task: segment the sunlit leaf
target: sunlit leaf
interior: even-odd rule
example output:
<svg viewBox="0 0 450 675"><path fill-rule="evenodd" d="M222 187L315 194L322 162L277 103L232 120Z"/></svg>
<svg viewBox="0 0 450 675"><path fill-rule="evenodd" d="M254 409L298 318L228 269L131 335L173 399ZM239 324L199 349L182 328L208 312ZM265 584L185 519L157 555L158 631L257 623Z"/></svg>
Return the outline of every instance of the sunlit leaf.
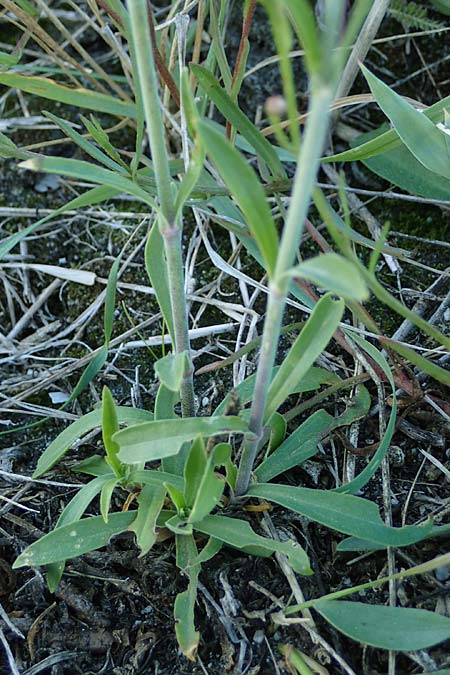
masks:
<svg viewBox="0 0 450 675"><path fill-rule="evenodd" d="M308 558L304 550L297 542L292 540L278 541L266 538L255 533L248 522L219 515L210 515L194 525L196 530L220 540L232 547L244 550L249 554L263 557L267 557L277 551L286 555L293 569L300 574L305 575L312 574Z"/></svg>
<svg viewBox="0 0 450 675"><path fill-rule="evenodd" d="M163 486L157 486L150 484L146 484L141 490L138 497L138 507L136 517L128 529L136 534L136 543L141 550L140 557L144 556L153 546L156 540L156 522L165 500L166 490Z"/></svg>
<svg viewBox="0 0 450 675"><path fill-rule="evenodd" d="M292 392L295 385L308 371L318 357L324 350L337 328L341 320L345 306L343 300L338 300L327 294L318 301L306 323L284 360L270 386L268 396L268 401L265 412L265 419L267 421Z"/></svg>
<svg viewBox="0 0 450 675"><path fill-rule="evenodd" d="M27 76L14 73L0 73L0 84L17 89L44 98L67 104L76 107L110 114L114 116L136 118L136 109L134 103L123 101L115 97L81 88L73 88L57 83L50 79L36 76Z"/></svg>
<svg viewBox="0 0 450 675"><path fill-rule="evenodd" d="M187 590L178 594L175 601L174 607L175 629L178 643L183 654L191 661L195 661L200 636L199 632L195 630L194 611L197 594L198 578L200 570L200 565L194 563L198 558L197 548L193 536L185 536L176 536L177 566L187 574L189 581Z"/></svg>
<svg viewBox="0 0 450 675"><path fill-rule="evenodd" d="M337 629L349 637L361 643L387 650L400 651L413 651L427 648L450 638L450 619L435 612L418 609L382 606L356 602L342 601L320 601L314 605L316 610Z"/></svg>
<svg viewBox="0 0 450 675"><path fill-rule="evenodd" d="M33 474L32 478L38 478L52 467L58 460L62 458L69 448L89 432L96 428L100 428L102 424L102 410L98 409L84 415L64 429L52 442L38 459L36 470ZM153 419L153 414L149 411L123 406L117 406L116 408L119 424L135 424Z"/></svg>
<svg viewBox="0 0 450 675"><path fill-rule="evenodd" d="M101 516L90 517L55 529L25 549L12 565L14 569L26 566L37 566L44 565L54 562L64 561L69 559L97 549L107 545L111 537L127 530L136 516L136 512L111 513L106 524Z"/></svg>
<svg viewBox="0 0 450 675"><path fill-rule="evenodd" d="M179 392L188 363L188 356L187 352L179 352L181 353L169 354L154 363L154 368L161 383L170 390L174 392Z"/></svg>
<svg viewBox="0 0 450 675"><path fill-rule="evenodd" d="M420 541L429 533L431 525L418 526L406 526L401 528L387 527L381 519L377 506L370 501L351 495L328 491L286 485L268 484L255 484L250 486L247 492L248 496L258 497L275 503L335 530L388 546L400 546L414 543Z"/></svg>
<svg viewBox="0 0 450 675"><path fill-rule="evenodd" d="M159 420L133 426L116 433L112 438L120 445L119 459L126 463L131 463L151 461L177 454L184 442L192 440L198 435L209 436L226 433L248 434L248 426L241 418L230 416L220 416L218 417L207 417Z"/></svg>
<svg viewBox="0 0 450 675"><path fill-rule="evenodd" d="M350 261L339 255L334 253L326 253L302 262L289 272L295 277L306 279L317 286L333 292L345 299L361 301L368 299L369 295L367 287L359 272L358 268Z"/></svg>
<svg viewBox="0 0 450 675"><path fill-rule="evenodd" d="M269 275L273 275L278 248L278 235L267 200L265 193L254 171L240 153L210 125L202 121L199 126L200 133L203 138L208 153L212 158L224 181L231 191L245 217L251 232L257 243L266 264Z"/></svg>

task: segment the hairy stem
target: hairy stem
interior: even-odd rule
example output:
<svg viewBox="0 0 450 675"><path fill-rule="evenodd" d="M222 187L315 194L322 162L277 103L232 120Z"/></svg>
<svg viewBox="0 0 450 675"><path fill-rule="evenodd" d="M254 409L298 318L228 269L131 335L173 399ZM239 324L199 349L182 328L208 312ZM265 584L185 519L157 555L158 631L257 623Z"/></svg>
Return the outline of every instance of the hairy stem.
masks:
<svg viewBox="0 0 450 675"><path fill-rule="evenodd" d="M175 200L172 188L168 157L165 141L165 134L158 94L158 81L150 28L153 24L148 11L147 0L129 0L128 5L137 72L137 81L141 95L151 152L160 207L159 220L160 231L163 238L167 267L174 331L175 353L187 352L188 356L188 364L181 387L182 415L186 417L194 415L193 369L191 361L184 281L184 272L182 250L182 227L175 221L174 204Z"/></svg>
<svg viewBox="0 0 450 675"><path fill-rule="evenodd" d="M175 353L187 352L189 364L182 381L181 390L182 417L190 417L195 415L193 380L193 368L190 353L190 347L184 283L184 275L182 255L182 232L178 226L174 225L162 230L165 252L169 274L169 291L171 300L174 329Z"/></svg>
<svg viewBox="0 0 450 675"><path fill-rule="evenodd" d="M318 82L312 89L309 114L304 137L299 154L291 201L287 215L282 236L274 274L270 287L267 310L263 332L261 352L259 359L249 425L254 437L245 443L239 467L236 485L236 496L242 496L247 491L260 440L263 434L264 417L272 371L275 361L281 325L290 279L286 273L294 262L303 231L304 223L308 210L328 126L329 111L333 98L333 87Z"/></svg>

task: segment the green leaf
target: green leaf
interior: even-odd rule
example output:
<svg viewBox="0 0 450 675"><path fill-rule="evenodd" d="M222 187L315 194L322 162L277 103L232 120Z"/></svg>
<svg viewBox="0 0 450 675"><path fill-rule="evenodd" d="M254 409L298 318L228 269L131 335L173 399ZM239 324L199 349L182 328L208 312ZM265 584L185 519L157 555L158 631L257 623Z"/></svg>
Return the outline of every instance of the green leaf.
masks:
<svg viewBox="0 0 450 675"><path fill-rule="evenodd" d="M176 354L169 354L154 363L154 368L160 381L165 387L174 392L179 392L180 390L184 375L186 370L189 366L188 353L184 351Z"/></svg>
<svg viewBox="0 0 450 675"><path fill-rule="evenodd" d="M96 165L90 162L75 159L71 159L60 157L53 157L41 155L37 155L19 164L19 168L28 169L34 171L60 175L64 175L93 183L97 183L134 196L157 210L156 203L150 194L136 183L123 175Z"/></svg>
<svg viewBox="0 0 450 675"><path fill-rule="evenodd" d="M266 422L292 392L295 385L308 371L327 345L338 327L342 317L345 306L343 300L337 300L327 294L320 299L315 306L309 318L294 344L293 344L271 384L269 389L267 406L265 412Z"/></svg>
<svg viewBox="0 0 450 675"><path fill-rule="evenodd" d="M379 105L391 121L399 136L415 157L428 169L450 180L450 163L445 134L434 125L432 121L414 108L395 92L369 71L364 65L360 66Z"/></svg>
<svg viewBox="0 0 450 675"><path fill-rule="evenodd" d="M54 529L65 526L80 520L81 517L91 502L101 491L104 485L112 478L115 478L110 471L108 474L97 477L81 487L77 494L73 497L60 514ZM65 560L49 564L46 571L47 583L50 591L54 592L60 582L65 566Z"/></svg>
<svg viewBox="0 0 450 675"><path fill-rule="evenodd" d="M151 470L139 469L141 470L131 471L128 477L129 482L138 484L151 485L158 487L164 486L167 483L175 487L183 494L184 488L184 481L182 477L165 471L157 470Z"/></svg>
<svg viewBox="0 0 450 675"><path fill-rule="evenodd" d="M450 0L430 0L431 2L438 11L445 14L450 16ZM447 673L447 671L438 671L443 673ZM450 669L448 672L450 673Z"/></svg>
<svg viewBox="0 0 450 675"><path fill-rule="evenodd" d="M248 522L219 515L210 515L195 524L195 530L213 537L232 547L243 550L252 555L267 557L276 552L282 553L288 557L289 562L294 570L300 574L305 575L312 574L308 558L304 550L297 542L292 540L282 541L277 541L263 537L255 533Z"/></svg>
<svg viewBox="0 0 450 675"><path fill-rule="evenodd" d="M381 465L389 449L396 425L397 413L397 405L396 388L389 365L383 355L372 345L366 340L354 332L346 331L349 338L357 343L358 346L363 349L380 368L386 377L392 389L392 403L390 417L383 437L376 451L360 474L355 477L352 481L344 484L335 490L337 492L343 492L353 494L359 491L372 477Z"/></svg>
<svg viewBox="0 0 450 675"><path fill-rule="evenodd" d="M340 552L368 551L383 550L384 546L373 542L369 542L359 538L354 537L350 537L341 541L337 546L336 550ZM433 525L426 536L424 536L423 540L445 536L450 533L450 524L444 525Z"/></svg>
<svg viewBox="0 0 450 675"><path fill-rule="evenodd" d="M207 458L205 446L202 436L198 436L191 444L184 468L184 495L185 501L188 507L192 507L199 489L207 463Z"/></svg>
<svg viewBox="0 0 450 675"><path fill-rule="evenodd" d="M282 444L286 437L287 423L285 419L282 415L278 413L274 413L272 417L269 422L270 430L270 435L267 453L270 455L272 453Z"/></svg>
<svg viewBox="0 0 450 675"><path fill-rule="evenodd" d="M123 173L124 171L123 163L115 161L106 155L74 129L71 124L47 111L44 111L45 116L55 123L63 132L66 136L75 142L84 152L97 161L113 171Z"/></svg>
<svg viewBox="0 0 450 675"><path fill-rule="evenodd" d="M214 468L226 465L231 456L231 446L226 443L220 443L213 448L208 457L202 473L190 512L187 522L195 523L204 519L219 503L225 487L225 476L216 473Z"/></svg>
<svg viewBox="0 0 450 675"><path fill-rule="evenodd" d="M273 453L258 466L255 471L256 476L260 482L266 482L270 480L274 477L293 467L298 466L317 453L317 447L319 442L323 438L333 429L335 421L333 417L323 410L318 410L311 415L279 446L277 450Z"/></svg>
<svg viewBox="0 0 450 675"><path fill-rule="evenodd" d="M157 519L163 507L166 494L166 488L148 484L143 487L138 497L138 506L136 518L128 529L132 531L136 534L136 540L137 544L141 550L140 557L144 556L153 546L156 540L156 527Z"/></svg>
<svg viewBox="0 0 450 675"><path fill-rule="evenodd" d="M90 431L102 425L102 410L98 409L84 415L71 424L56 437L39 458L36 469L32 476L34 479L40 477L47 471L52 468L55 463L61 459L70 447ZM122 406L116 407L119 424L135 424L153 419L153 415L149 411Z"/></svg>
<svg viewBox="0 0 450 675"><path fill-rule="evenodd" d="M94 476L102 476L107 474L111 475L111 466L106 461L105 456L93 455L78 462L70 468L72 471Z"/></svg>
<svg viewBox="0 0 450 675"><path fill-rule="evenodd" d="M414 651L430 647L450 638L450 619L437 613L420 609L389 607L346 601L320 601L314 605L316 610L330 623L338 630L354 640L378 648L396 651Z"/></svg>
<svg viewBox="0 0 450 675"><path fill-rule="evenodd" d="M101 516L90 517L55 529L25 549L12 565L14 569L26 566L38 566L66 560L100 548L107 545L111 537L127 530L136 516L136 512L111 513L107 524Z"/></svg>
<svg viewBox="0 0 450 675"><path fill-rule="evenodd" d="M223 115L242 135L251 145L254 149L257 155L266 162L271 171L274 176L285 177L286 174L278 157L274 149L270 143L261 133L242 111L225 90L219 84L213 74L206 69L193 63L191 69L201 87Z"/></svg>
<svg viewBox="0 0 450 675"><path fill-rule="evenodd" d="M387 345L421 370L431 376L432 378L448 387L450 386L450 372L422 356L413 349L403 344L388 338L383 338L380 342Z"/></svg>
<svg viewBox="0 0 450 675"><path fill-rule="evenodd" d="M323 158L323 161L330 162L363 160L392 150L403 144L396 130L392 129L382 134L376 138L365 143L357 147L338 154ZM442 122L444 118L444 110L450 106L450 95L426 109L420 114L425 116L434 123Z"/></svg>
<svg viewBox="0 0 450 675"><path fill-rule="evenodd" d="M266 265L269 276L273 276L278 248L278 237L276 227L267 200L264 190L255 173L241 154L228 142L209 124L201 122L198 127L208 152L218 169L224 181L231 191L245 217L251 232L257 243Z"/></svg>
<svg viewBox="0 0 450 675"><path fill-rule="evenodd" d="M108 164L104 159L104 163L111 168L117 170L121 168L127 172L129 172L128 166L122 159L118 150L112 144L106 131L102 127L96 116L91 115L89 120L82 115L80 115L81 120L92 137L104 151L109 159ZM112 164L109 163L112 159Z"/></svg>
<svg viewBox="0 0 450 675"><path fill-rule="evenodd" d="M333 292L345 299L360 301L367 300L369 296L367 287L356 265L342 256L334 253L325 253L305 261L301 263L291 270L290 274L294 277L299 277L307 280L320 287Z"/></svg>
<svg viewBox="0 0 450 675"><path fill-rule="evenodd" d="M333 429L350 424L366 416L370 407L370 395L365 387L359 385L355 396L350 400L346 409L342 414L335 418L323 410L316 411L309 416L306 421L296 428L288 437L273 453L269 454L255 470L254 472L260 482L266 482L295 466L299 466L303 462L316 454L318 449L318 443L330 433ZM339 385L335 385L330 388L330 394L339 391ZM294 418L296 415L295 410L287 414L288 420Z"/></svg>
<svg viewBox="0 0 450 675"><path fill-rule="evenodd" d="M156 219L149 233L144 253L145 261L145 268L151 284L155 292L159 307L169 331L173 343L175 342L175 338L172 313L172 308L169 289L169 284L167 268L167 264L165 259L164 244L162 236L159 229L158 220Z"/></svg>
<svg viewBox="0 0 450 675"><path fill-rule="evenodd" d="M417 526L408 526L400 528L389 527L384 524L374 503L359 497L335 492L283 485L267 484L256 484L250 486L247 495L271 501L330 528L349 535L355 536L387 546L403 546L421 541L430 531L431 525Z"/></svg>
<svg viewBox="0 0 450 675"><path fill-rule="evenodd" d="M112 395L108 387L104 386L102 396L102 435L108 463L111 467L118 478L123 475L122 465L117 458L119 447L112 439L112 435L119 430L119 424L116 410L116 406Z"/></svg>
<svg viewBox="0 0 450 675"><path fill-rule="evenodd" d="M298 38L305 52L305 60L310 74L314 74L321 68L322 60L322 56L320 46L320 40L314 15L312 8L307 0L282 0L282 4L284 5L291 17L293 25L298 36Z"/></svg>
<svg viewBox="0 0 450 675"><path fill-rule="evenodd" d="M114 490L119 483L117 476L114 476L106 482L103 486L100 495L100 512L102 516L105 523L109 522L108 521L109 513L111 502L112 495Z"/></svg>
<svg viewBox="0 0 450 675"><path fill-rule="evenodd" d="M114 435L113 439L120 445L119 459L127 463L152 461L177 454L180 450L183 443L193 440L197 435L210 436L227 433L249 434L248 425L241 418L232 416L189 418L166 420L159 420L136 425L120 431Z"/></svg>
<svg viewBox="0 0 450 675"><path fill-rule="evenodd" d="M405 145L401 144L388 152L363 160L364 164L375 174L407 191L411 194L421 196L425 198L441 200L450 200L450 186L448 180L425 168L414 156ZM378 137L383 132L379 129L374 132L370 132L357 137L352 146L357 147L370 139Z"/></svg>
<svg viewBox="0 0 450 675"><path fill-rule="evenodd" d="M0 73L0 84L7 86L47 99L77 107L110 114L116 116L135 119L136 115L135 104L123 101L115 97L81 88L72 88L57 83L50 79L36 76L26 76L13 73Z"/></svg>
<svg viewBox="0 0 450 675"><path fill-rule="evenodd" d="M181 569L188 575L189 581L187 590L178 594L175 601L174 607L175 629L178 643L183 654L191 661L195 661L200 635L195 629L194 611L197 594L198 578L200 570L200 565L193 562L198 559L197 548L193 536L176 536L177 566Z"/></svg>

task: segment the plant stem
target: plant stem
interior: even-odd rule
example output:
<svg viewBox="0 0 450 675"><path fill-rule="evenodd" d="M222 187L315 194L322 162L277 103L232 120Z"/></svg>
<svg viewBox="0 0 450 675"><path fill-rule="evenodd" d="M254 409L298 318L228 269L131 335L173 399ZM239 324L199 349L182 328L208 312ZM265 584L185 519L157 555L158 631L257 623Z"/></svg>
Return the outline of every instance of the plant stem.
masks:
<svg viewBox="0 0 450 675"><path fill-rule="evenodd" d="M332 86L318 82L312 84L312 90L309 114L304 136L299 154L291 201L287 215L282 236L273 279L270 284L268 303L263 332L261 352L259 359L249 425L254 437L245 443L239 466L236 487L236 496L242 496L247 491L263 430L264 418L272 370L274 365L285 304L289 286L290 278L286 273L292 265L301 240L305 220L308 210L328 126L329 112L334 96L334 90Z"/></svg>
<svg viewBox="0 0 450 675"><path fill-rule="evenodd" d="M175 197L172 189L167 150L165 143L165 133L158 95L158 81L151 36L152 20L148 13L147 0L128 0L132 39L135 54L137 83L140 90L146 123L160 207L158 223L163 240L169 281L169 288L174 328L174 349L176 353L186 352L188 356L188 364L181 387L182 414L185 418L194 415L193 369L191 361L184 281L184 274L182 250L182 228L175 218Z"/></svg>
<svg viewBox="0 0 450 675"><path fill-rule="evenodd" d="M184 276L182 254L182 231L176 224L162 229L162 234L169 273L169 291L171 300L174 328L175 352L180 353L184 351L188 354L189 365L184 374L181 389L181 404L183 417L191 417L195 415L193 379L193 366L191 361L190 350L184 281Z"/></svg>
<svg viewBox="0 0 450 675"><path fill-rule="evenodd" d="M150 32L147 4L146 0L128 0L128 7L130 18L132 37L134 42L137 70L137 83L140 88L155 175L158 195L162 214L167 223L171 222L173 214L173 197L167 152L165 144L164 128L159 101L158 93L158 82Z"/></svg>

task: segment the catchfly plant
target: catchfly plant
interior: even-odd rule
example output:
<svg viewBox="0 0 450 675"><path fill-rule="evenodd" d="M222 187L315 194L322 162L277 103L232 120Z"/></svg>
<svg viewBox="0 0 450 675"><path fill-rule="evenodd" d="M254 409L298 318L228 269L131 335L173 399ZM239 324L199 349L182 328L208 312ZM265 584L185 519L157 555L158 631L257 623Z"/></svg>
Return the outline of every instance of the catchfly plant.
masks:
<svg viewBox="0 0 450 675"><path fill-rule="evenodd" d="M80 118L87 133L80 133L63 118L47 112L46 117L85 154L85 160L40 154L17 146L5 135L0 135L0 155L20 159L23 168L85 180L93 186L56 212L97 204L124 193L144 203L154 217L145 244L145 267L171 341L172 351L153 363L159 385L152 410L117 405L110 388L103 388L101 405L70 424L40 455L34 479L48 472L78 440L95 429L101 429L104 452L78 462L72 469L90 478L63 509L53 530L27 547L13 566L45 566L49 589L56 590L68 560L107 545L113 535L133 531L141 557L157 545L175 545L176 563L187 583L174 604L174 624L179 647L188 659L195 660L200 638L194 617L200 570L225 546L262 558L280 553L295 573L312 576L314 570L306 551L293 537L280 540L259 533L248 505L263 509L273 503L347 536L339 545L340 550L371 550L409 546L443 531L431 522L394 528L383 521L376 504L357 495L383 464L396 426L396 384L386 357L396 352L448 386L449 372L403 345L380 337L383 352L344 322L351 312L376 335L376 330L363 306L372 293L448 350L450 340L391 296L375 277L378 258L385 250L385 241L370 242L353 230L348 217L340 218L316 184L321 161L367 159L397 148L407 152L426 171L448 181L448 135L435 125L444 121L445 102L420 113L363 67L362 71L378 104L392 123L392 129L340 155L324 158L335 98L349 55L373 4L370 0L355 0L349 12L345 0L324 0L319 23L308 0L267 0L262 3L272 28L283 88L282 107L269 107L274 143L239 109L238 98L248 46L245 35L234 73L219 38L223 14L214 0L209 3L212 40L202 64L184 65L183 39L188 31L182 14L174 24L179 47L179 71L175 78L161 66L151 9L147 0L107 0L108 15L121 41L121 61L130 91L116 88L113 95L90 88L75 88L46 77L24 74L13 64L0 74L0 83L59 102L132 122L136 140L134 153L119 153L95 115ZM228 392L210 416L197 416L185 285L183 243L185 220L199 217L199 208L207 207L265 273L267 302L255 373ZM296 424L295 419L308 408L284 414L290 396L327 386L331 394L349 386L339 376L315 364L334 338L391 389L391 414L375 451L360 473L337 489L310 489L285 481L285 473L316 455L319 443L335 430L365 418L370 408L370 393L359 379L347 407L335 416L320 407ZM342 593L308 601L328 622L353 639L388 650L416 651L450 638L450 618L419 609L376 606L341 599ZM113 324L119 258L111 270L105 296L104 345L83 375L72 401L106 363ZM305 259L300 246L312 201L333 243L322 254ZM276 364L287 299L295 298L305 306L309 314L284 357ZM299 41L308 78L308 107L304 131L300 125L290 51ZM1 257L51 217L46 217L0 244ZM182 130L176 159L168 138L169 119ZM99 498L100 515L84 516L95 498ZM250 18L255 2L242 2L243 19ZM368 264L363 264L358 247L371 248ZM11 3L20 18L27 10L23 2ZM285 608L286 615L303 610L302 605ZM213 106L225 124L208 115ZM169 96L177 112L173 115L166 104ZM427 570L444 563L440 559L429 564Z"/></svg>

